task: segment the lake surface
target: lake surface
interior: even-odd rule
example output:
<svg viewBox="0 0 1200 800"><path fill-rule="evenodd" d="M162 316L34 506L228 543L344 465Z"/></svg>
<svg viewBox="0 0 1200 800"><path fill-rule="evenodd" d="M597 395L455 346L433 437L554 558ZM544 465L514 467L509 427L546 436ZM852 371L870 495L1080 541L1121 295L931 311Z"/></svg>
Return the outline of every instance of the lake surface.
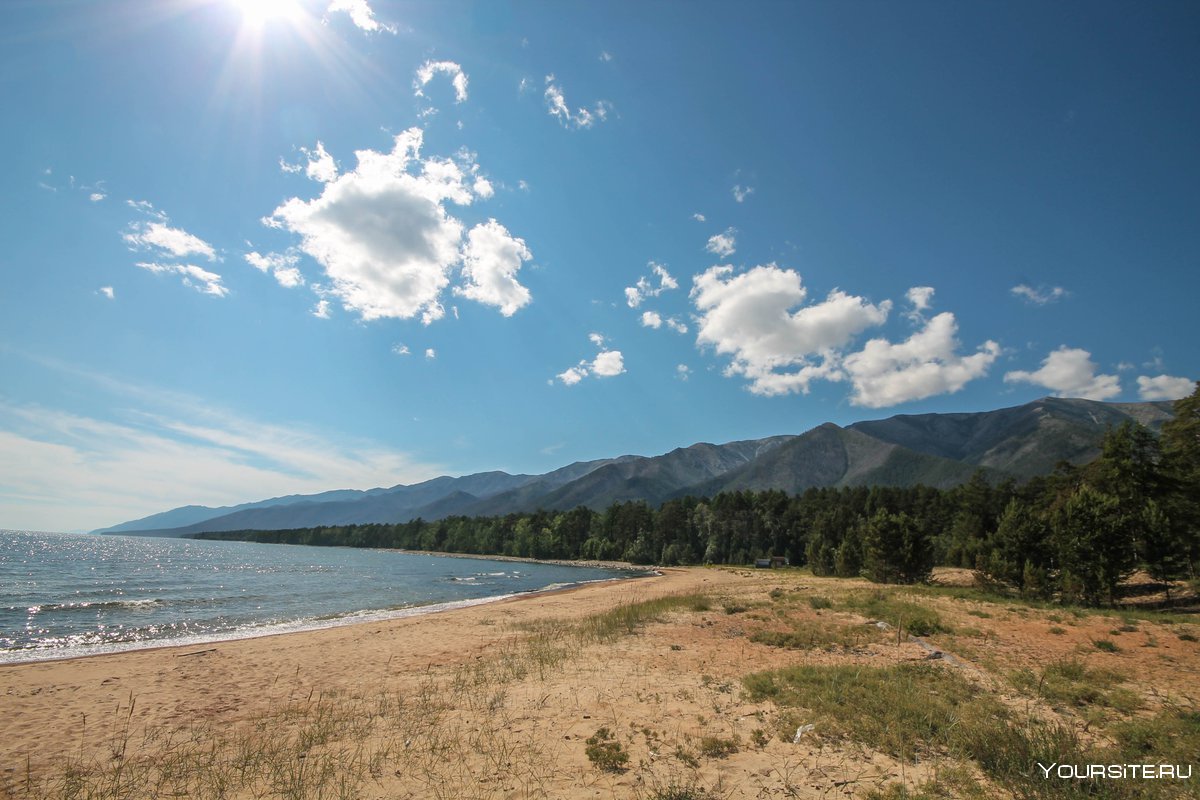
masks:
<svg viewBox="0 0 1200 800"><path fill-rule="evenodd" d="M157 538L0 531L0 663L61 658L171 644L192 644L393 618L485 602L521 593L640 574L583 567L425 555L390 551Z"/></svg>

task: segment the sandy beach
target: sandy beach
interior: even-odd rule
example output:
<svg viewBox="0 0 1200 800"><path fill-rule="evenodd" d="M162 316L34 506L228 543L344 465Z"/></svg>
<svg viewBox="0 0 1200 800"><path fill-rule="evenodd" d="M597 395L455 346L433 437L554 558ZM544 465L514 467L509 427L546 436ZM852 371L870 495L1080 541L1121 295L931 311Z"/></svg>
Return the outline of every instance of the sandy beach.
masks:
<svg viewBox="0 0 1200 800"><path fill-rule="evenodd" d="M215 644L0 667L2 796L70 796L70 781L84 775L113 797L193 796L232 797L654 797L668 786L702 786L724 797L820 796L858 794L891 781L917 782L929 770L848 742L832 742L813 736L792 743L777 735L781 713L771 702L748 702L739 683L751 671L797 664L857 663L875 665L929 661L929 644L883 635L850 648L789 649L752 642L747 632L772 627L771 598L828 594L865 584L790 573L692 568L664 570L660 577L597 584L405 619ZM969 621L985 632L955 641L957 670L1002 694L1013 692L976 663L983 659L1014 664L1030 658L1029 638L1042 619L968 617L962 601L938 600L946 615ZM1133 651L1124 660L1166 695L1196 680L1196 645L1171 640L1170 649ZM607 612L658 598L684 598L626 636L594 633L594 621ZM1102 617L1048 638L1061 653L1073 653L1111 622ZM604 770L587 751L603 728L629 760ZM866 625L861 615L805 608L805 613L853 632ZM726 753L707 753L708 740L733 743ZM687 600L703 594L706 606Z"/></svg>

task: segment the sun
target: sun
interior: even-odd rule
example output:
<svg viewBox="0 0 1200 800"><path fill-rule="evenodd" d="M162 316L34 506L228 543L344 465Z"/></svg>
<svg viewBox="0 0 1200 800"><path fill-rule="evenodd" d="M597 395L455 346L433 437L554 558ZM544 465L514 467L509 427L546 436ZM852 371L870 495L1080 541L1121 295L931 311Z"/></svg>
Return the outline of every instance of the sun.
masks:
<svg viewBox="0 0 1200 800"><path fill-rule="evenodd" d="M244 24L251 27L258 28L270 23L278 21L296 21L302 14L302 0L229 0L227 1L241 12Z"/></svg>

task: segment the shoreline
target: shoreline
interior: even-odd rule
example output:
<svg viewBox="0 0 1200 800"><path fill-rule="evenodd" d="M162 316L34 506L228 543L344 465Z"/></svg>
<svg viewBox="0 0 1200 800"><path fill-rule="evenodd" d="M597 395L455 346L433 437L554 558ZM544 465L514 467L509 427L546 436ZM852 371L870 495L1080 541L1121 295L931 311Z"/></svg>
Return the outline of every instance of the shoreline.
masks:
<svg viewBox="0 0 1200 800"><path fill-rule="evenodd" d="M547 560L507 556L491 557L386 548L365 548L421 556L437 556L480 560L535 563L639 573L570 583L565 585L554 584L538 589L391 609L373 609L349 612L339 616L321 619L313 618L237 630L218 635L199 635L195 638L145 640L109 645L94 645L94 651L3 660L5 655L26 653L30 650L0 651L0 675L9 668L50 663L57 663L164 650L172 650L311 633L363 625L393 622L461 610L534 598L557 593L568 593L585 587L619 583L643 578L662 577L663 573L657 569L643 569L624 562Z"/></svg>
<svg viewBox="0 0 1200 800"><path fill-rule="evenodd" d="M705 570L669 568L652 581L616 579L524 593L484 603L397 618L203 644L167 645L113 653L0 665L6 711L0 718L0 762L50 764L69 758L103 752L103 735L80 744L80 730L107 730L119 718L138 732L243 724L259 716L312 698L353 696L385 687L410 696L431 673L464 668L500 657L525 636L529 626L544 620L576 620L635 601L724 584L732 578Z"/></svg>

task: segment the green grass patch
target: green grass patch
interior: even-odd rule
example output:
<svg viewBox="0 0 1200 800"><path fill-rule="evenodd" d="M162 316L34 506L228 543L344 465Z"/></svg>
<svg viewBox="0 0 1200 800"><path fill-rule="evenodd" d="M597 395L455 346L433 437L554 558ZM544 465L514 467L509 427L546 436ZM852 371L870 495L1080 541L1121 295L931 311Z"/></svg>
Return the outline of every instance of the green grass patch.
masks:
<svg viewBox="0 0 1200 800"><path fill-rule="evenodd" d="M807 715L784 715L783 727L794 729L797 719L813 722L818 736L840 736L859 741L895 757L910 761L922 754L948 746L951 731L959 724L963 710L972 707L994 707L994 703L958 674L928 664L904 664L890 667L827 666L806 665L753 674L744 678L744 685L752 701L772 700L780 706L807 710ZM790 739L790 732L783 730L780 738Z"/></svg>
<svg viewBox="0 0 1200 800"><path fill-rule="evenodd" d="M940 615L936 610L912 601L898 599L892 592L877 591L850 596L844 602L845 607L871 618L885 622L892 626L915 636L926 636L939 633L952 633L951 628L943 622Z"/></svg>
<svg viewBox="0 0 1200 800"><path fill-rule="evenodd" d="M807 620L793 621L790 631L763 630L753 633L750 637L751 641L774 647L803 650L850 648L861 646L882 639L882 632L873 626L857 625L847 625L836 623L819 623Z"/></svg>
<svg viewBox="0 0 1200 800"><path fill-rule="evenodd" d="M1057 661L1048 665L1038 673L1028 669L1019 670L1010 677L1011 682L1016 688L1029 695L1039 697L1055 705L1079 709L1094 706L1130 713L1143 706L1141 699L1136 693L1120 687L1127 677L1115 671L1089 668L1079 660L1070 659Z"/></svg>
<svg viewBox="0 0 1200 800"><path fill-rule="evenodd" d="M589 638L601 641L610 641L621 636L634 634L647 624L661 620L668 613L679 611L704 612L712 609L712 600L705 594L687 594L670 596L620 605L613 609L590 616L580 623L580 633Z"/></svg>

